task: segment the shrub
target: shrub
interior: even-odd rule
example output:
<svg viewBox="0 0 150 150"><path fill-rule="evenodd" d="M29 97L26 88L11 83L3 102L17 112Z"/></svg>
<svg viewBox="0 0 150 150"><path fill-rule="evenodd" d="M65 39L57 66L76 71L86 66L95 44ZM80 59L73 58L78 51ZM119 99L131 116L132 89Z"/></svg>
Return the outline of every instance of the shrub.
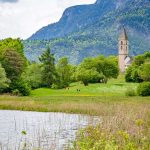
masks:
<svg viewBox="0 0 150 150"><path fill-rule="evenodd" d="M145 81L149 82L150 80L150 63L146 63L141 66L140 77Z"/></svg>
<svg viewBox="0 0 150 150"><path fill-rule="evenodd" d="M128 96L136 96L136 93L134 89L127 89L125 95Z"/></svg>
<svg viewBox="0 0 150 150"><path fill-rule="evenodd" d="M126 82L133 82L132 75L131 77L132 71L133 70L131 66L126 70L125 78Z"/></svg>
<svg viewBox="0 0 150 150"><path fill-rule="evenodd" d="M20 93L18 89L14 89L12 92L12 94L16 96L20 95Z"/></svg>
<svg viewBox="0 0 150 150"><path fill-rule="evenodd" d="M145 82L141 83L138 87L137 92L139 96L150 96L150 82Z"/></svg>
<svg viewBox="0 0 150 150"><path fill-rule="evenodd" d="M17 80L13 82L12 82L10 86L12 92L15 92L18 91L16 92L23 96L27 96L30 95L30 90L31 90L27 83L26 83L22 80Z"/></svg>
<svg viewBox="0 0 150 150"><path fill-rule="evenodd" d="M140 76L139 74L140 70L139 68L134 68L131 74L133 81L133 82L138 83L143 82L143 81Z"/></svg>
<svg viewBox="0 0 150 150"><path fill-rule="evenodd" d="M65 87L60 83L53 83L51 88L54 89L61 89Z"/></svg>
<svg viewBox="0 0 150 150"><path fill-rule="evenodd" d="M150 137L146 133L145 135L138 132L133 133L125 130L117 129L120 128L119 126L115 129L109 128L102 126L91 126L89 127L88 127L79 131L77 135L77 137L73 144L73 148L70 149L73 150L145 150L149 149L149 142L147 139ZM144 127L143 121L141 120L137 120L138 123L134 125L134 126L137 132L139 129L139 127Z"/></svg>

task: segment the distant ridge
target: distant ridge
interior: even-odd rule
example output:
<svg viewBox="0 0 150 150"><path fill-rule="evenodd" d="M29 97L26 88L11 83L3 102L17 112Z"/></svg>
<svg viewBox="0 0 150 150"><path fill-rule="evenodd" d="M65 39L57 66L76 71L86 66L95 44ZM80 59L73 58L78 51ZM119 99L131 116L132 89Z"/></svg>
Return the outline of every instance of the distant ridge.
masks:
<svg viewBox="0 0 150 150"><path fill-rule="evenodd" d="M129 39L130 45L129 50L131 55L136 55L144 52L145 51L150 50L150 0L98 0L95 4L70 7L65 10L59 22L44 27L31 36L27 41L24 41L25 49L26 54L30 60L37 60L37 58L42 52L46 46L50 45L57 59L65 55L69 57L72 63L76 63L80 62L84 58L90 56L95 56L100 54L109 55L113 54L117 54L118 46L118 35L121 27L123 24L126 28L129 35Z"/></svg>

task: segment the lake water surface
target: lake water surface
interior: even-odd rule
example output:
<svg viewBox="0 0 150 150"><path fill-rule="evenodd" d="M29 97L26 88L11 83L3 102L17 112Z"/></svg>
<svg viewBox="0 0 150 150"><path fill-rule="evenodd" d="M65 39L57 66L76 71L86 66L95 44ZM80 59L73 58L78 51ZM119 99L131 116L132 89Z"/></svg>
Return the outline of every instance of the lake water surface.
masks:
<svg viewBox="0 0 150 150"><path fill-rule="evenodd" d="M34 112L14 111L10 111L0 110L0 150L16 150L23 149L23 147L27 147L25 148L31 150L34 148L40 148L40 150L60 150L67 149L69 143L74 140L76 136L76 132L80 129L85 127L88 125L93 125L100 122L100 118L99 117L95 117L84 115L73 114L57 113L46 113Z"/></svg>

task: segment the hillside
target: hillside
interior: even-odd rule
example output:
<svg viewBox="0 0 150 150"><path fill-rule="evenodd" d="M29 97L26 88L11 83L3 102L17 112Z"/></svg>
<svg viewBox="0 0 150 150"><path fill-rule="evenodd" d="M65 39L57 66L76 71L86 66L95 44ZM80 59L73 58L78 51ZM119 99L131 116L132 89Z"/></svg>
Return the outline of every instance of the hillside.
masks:
<svg viewBox="0 0 150 150"><path fill-rule="evenodd" d="M96 4L88 5L84 5L71 7L65 10L62 17L58 23L47 25L49 26L44 27L31 36L28 40L24 41L25 48L25 52L27 56L30 60L37 60L38 57L42 52L48 45L52 48L52 51L55 55L57 59L63 56L68 56L72 63L79 63L84 57L93 56L100 54L108 55L117 54L118 44L118 37L122 24L126 27L128 33L130 46L130 55L136 55L142 53L145 51L150 50L150 8L150 0L97 0Z"/></svg>

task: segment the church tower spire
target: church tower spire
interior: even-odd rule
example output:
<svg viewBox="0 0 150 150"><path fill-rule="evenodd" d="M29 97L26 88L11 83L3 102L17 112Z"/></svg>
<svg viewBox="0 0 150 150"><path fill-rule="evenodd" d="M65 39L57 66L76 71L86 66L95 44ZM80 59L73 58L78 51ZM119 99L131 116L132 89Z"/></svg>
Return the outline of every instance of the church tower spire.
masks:
<svg viewBox="0 0 150 150"><path fill-rule="evenodd" d="M119 37L119 64L120 72L123 73L124 73L126 68L126 64L125 61L128 56L128 38L127 33L124 27L123 26L121 33Z"/></svg>

